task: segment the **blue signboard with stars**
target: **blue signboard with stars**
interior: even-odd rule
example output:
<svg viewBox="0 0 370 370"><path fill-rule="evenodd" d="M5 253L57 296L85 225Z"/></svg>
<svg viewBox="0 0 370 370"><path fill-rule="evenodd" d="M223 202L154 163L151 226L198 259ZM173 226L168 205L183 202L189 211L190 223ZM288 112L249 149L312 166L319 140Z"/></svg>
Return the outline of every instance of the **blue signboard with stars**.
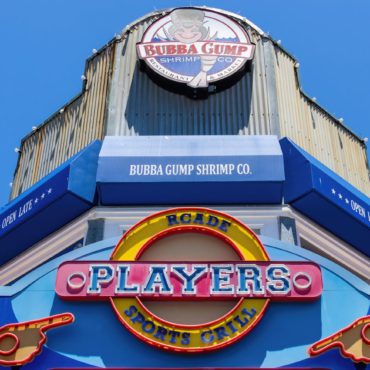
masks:
<svg viewBox="0 0 370 370"><path fill-rule="evenodd" d="M370 199L328 168L318 161L289 139L285 138L280 141L284 155L286 178L284 185L284 197L285 201L313 220L365 254L370 256Z"/></svg>
<svg viewBox="0 0 370 370"><path fill-rule="evenodd" d="M46 236L60 228L85 211L92 207L95 198L97 162L99 152L101 145L100 141L95 141L74 156L47 176L2 208L0 210L0 263L6 262L21 252L39 241Z"/></svg>

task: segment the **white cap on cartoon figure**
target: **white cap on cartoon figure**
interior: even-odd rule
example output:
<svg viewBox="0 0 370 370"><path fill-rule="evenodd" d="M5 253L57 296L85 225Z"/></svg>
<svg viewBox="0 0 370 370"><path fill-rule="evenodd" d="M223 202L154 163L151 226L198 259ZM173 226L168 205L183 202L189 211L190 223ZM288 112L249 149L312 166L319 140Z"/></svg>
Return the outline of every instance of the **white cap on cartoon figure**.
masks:
<svg viewBox="0 0 370 370"><path fill-rule="evenodd" d="M194 23L198 23L200 27L203 23L205 15L203 11L196 9L176 9L170 14L172 22L176 25L180 24L186 26L186 23L189 23L189 25L193 25Z"/></svg>
<svg viewBox="0 0 370 370"><path fill-rule="evenodd" d="M205 15L203 11L195 9L177 9L171 13L172 26L169 27L168 32L170 36L179 41L185 43L191 43L206 39L209 34L209 30L203 24L204 19Z"/></svg>

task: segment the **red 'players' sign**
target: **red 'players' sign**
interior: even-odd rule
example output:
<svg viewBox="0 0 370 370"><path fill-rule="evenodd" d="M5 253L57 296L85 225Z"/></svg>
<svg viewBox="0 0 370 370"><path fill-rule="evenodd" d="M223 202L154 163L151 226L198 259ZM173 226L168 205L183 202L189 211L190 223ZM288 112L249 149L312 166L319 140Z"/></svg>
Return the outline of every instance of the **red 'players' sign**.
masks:
<svg viewBox="0 0 370 370"><path fill-rule="evenodd" d="M309 262L271 261L259 239L246 225L224 213L202 208L179 208L161 212L148 217L130 229L118 243L109 260L103 261L76 261L63 263L58 270L56 288L57 294L64 299L97 300L109 300L121 322L136 336L150 344L169 350L188 352L197 352L217 349L230 344L249 332L262 317L269 302L290 300L309 301L318 298L322 291L321 271L317 265ZM214 301L207 311L214 311L217 301L229 301L230 307L227 311L214 319L190 325L181 323L179 308L175 310L176 320L163 316L168 314L168 304L190 300L197 301L190 314L198 317L197 307L204 312L204 302ZM232 255L234 260L215 260L219 245ZM191 248L180 238L191 234L193 244L202 239L192 256L189 252ZM170 249L165 247L160 254L158 245L160 241L174 243ZM146 258L142 259L151 249L155 249L155 261ZM178 259L173 253L174 249L192 260ZM149 301L157 301L153 312ZM210 260L205 259L205 248ZM164 311L158 310L163 305Z"/></svg>
<svg viewBox="0 0 370 370"><path fill-rule="evenodd" d="M277 263L265 262L236 262L232 261L219 263L190 262L170 263L117 262L113 261L101 263L101 261L89 262L69 262L62 264L59 268L56 289L59 296L72 299L81 298L94 300L99 298L120 297L136 297L163 300L181 300L227 299L244 297L255 298L269 298L273 300L309 300L319 297L322 289L320 268L316 264L305 262L281 262Z"/></svg>

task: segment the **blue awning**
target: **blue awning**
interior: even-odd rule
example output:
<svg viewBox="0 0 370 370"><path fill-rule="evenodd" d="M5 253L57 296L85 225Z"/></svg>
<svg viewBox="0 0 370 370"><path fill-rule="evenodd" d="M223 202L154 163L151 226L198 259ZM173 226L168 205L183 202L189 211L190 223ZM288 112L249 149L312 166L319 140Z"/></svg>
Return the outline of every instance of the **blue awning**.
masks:
<svg viewBox="0 0 370 370"><path fill-rule="evenodd" d="M0 209L0 263L4 263L53 232L60 228L91 207L94 201L96 186L96 176L98 156L101 145L101 141L95 141L88 146L12 201Z"/></svg>
<svg viewBox="0 0 370 370"><path fill-rule="evenodd" d="M100 155L97 178L100 200L103 205L138 204L212 204L245 203L263 204L282 203L282 186L284 179L284 169L282 153L277 137L271 136L138 136L136 137L105 137Z"/></svg>
<svg viewBox="0 0 370 370"><path fill-rule="evenodd" d="M286 179L284 186L284 194L285 202L290 204L304 214L365 254L369 256L370 252L370 199L309 154L289 139L285 138L280 141L284 156Z"/></svg>

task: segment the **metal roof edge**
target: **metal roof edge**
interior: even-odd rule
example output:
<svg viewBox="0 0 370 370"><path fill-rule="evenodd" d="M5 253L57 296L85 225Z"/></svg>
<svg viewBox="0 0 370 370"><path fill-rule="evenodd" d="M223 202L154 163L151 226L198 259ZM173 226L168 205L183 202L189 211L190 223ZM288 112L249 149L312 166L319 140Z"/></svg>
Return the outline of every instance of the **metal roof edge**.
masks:
<svg viewBox="0 0 370 370"><path fill-rule="evenodd" d="M366 150L367 146L365 140L358 135L351 129L340 121L341 120L337 118L321 105L307 94L302 88L300 84L299 89L301 94L313 105L325 114L335 121L336 124L347 131L349 133L355 137L363 146ZM299 73L297 70L297 74Z"/></svg>
<svg viewBox="0 0 370 370"><path fill-rule="evenodd" d="M129 23L124 29L123 27L122 33L126 32L130 29L134 27L139 23L145 20L154 16L163 16L178 8L187 8L206 9L212 11L218 12L230 16L248 24L250 26L262 36L266 35L264 31L252 22L246 18L235 13L222 9L204 6L179 6L181 7L165 8L161 9L150 12L139 18L133 22Z"/></svg>
<svg viewBox="0 0 370 370"><path fill-rule="evenodd" d="M270 35L266 33L260 28L248 19L235 13L222 9L204 6L189 6L189 8L205 9L225 14L232 17L237 19L242 22L246 23L256 31L262 38L270 40L272 43L288 56L295 62L298 62L298 59L286 49L282 46L280 42L276 40ZM341 122L336 117L310 97L303 89L300 83L300 78L298 68L296 68L297 79L299 83L299 89L301 94L314 105L324 113L334 120L336 124L343 128L361 142L365 149L367 148L365 141L348 127ZM142 17L133 22L129 24L122 30L122 34L129 32L133 28L139 23L155 15L159 15L163 16L168 13L179 7L174 7L175 8L166 8L158 10L148 13ZM186 7L180 7L181 8L188 8Z"/></svg>
<svg viewBox="0 0 370 370"><path fill-rule="evenodd" d="M61 114L60 111L63 110L76 101L82 96L85 91L85 80L83 86L82 91L81 91L66 103L63 105L57 110L49 116L37 126L37 128L33 130L29 133L24 136L21 140L21 144L22 146L25 140L26 140L33 135L38 131L45 125L59 114Z"/></svg>
<svg viewBox="0 0 370 370"><path fill-rule="evenodd" d="M88 63L101 53L108 47L126 38L126 34L139 23L154 16L162 16L177 8L166 8L150 12L130 23L122 29L121 34L114 37L109 41L95 53L86 59L85 64L84 71L84 75L87 69ZM188 6L192 8L205 9L222 13L237 19L242 22L246 23L258 33L261 37L269 40L277 47L294 61L298 63L298 59L289 52L277 41L252 22L245 17L244 17L232 12L217 8L202 6ZM362 144L365 149L367 148L365 141L348 127L341 122L327 110L315 101L306 93L304 91L300 83L300 78L298 68L296 68L296 73L299 84L299 89L303 96L324 113L334 120L336 124L343 128L352 135ZM83 95L86 90L86 80L84 80L81 91L73 98L65 104L63 105L40 124L36 127L38 128L24 136L21 140L21 147L26 139L27 139L45 125L63 110ZM17 161L16 170L18 166L18 162Z"/></svg>
<svg viewBox="0 0 370 370"><path fill-rule="evenodd" d="M325 108L307 94L302 87L299 69L298 65L295 69L296 77L298 82L300 94L305 98L313 105L329 117L335 121L335 123L344 129L349 133L355 137L360 142L366 150L367 146L365 140L358 135L351 129L345 125L337 118ZM263 38L271 41L274 45L274 46L278 48L293 60L295 63L299 63L298 59L292 54L283 47L279 42L274 39L268 34L263 34Z"/></svg>
<svg viewBox="0 0 370 370"><path fill-rule="evenodd" d="M77 93L74 97L58 108L55 112L50 115L43 121L38 125L36 129L25 135L21 140L21 146L23 142L35 133L45 125L59 114L61 114L61 110L63 113L65 109L76 101L86 92L86 88L87 80L83 80L81 91ZM119 42L121 38L114 37L112 39L99 49L92 55L85 60L85 64L83 72L84 76L87 70L88 65L94 58L102 53L107 48L113 44Z"/></svg>

